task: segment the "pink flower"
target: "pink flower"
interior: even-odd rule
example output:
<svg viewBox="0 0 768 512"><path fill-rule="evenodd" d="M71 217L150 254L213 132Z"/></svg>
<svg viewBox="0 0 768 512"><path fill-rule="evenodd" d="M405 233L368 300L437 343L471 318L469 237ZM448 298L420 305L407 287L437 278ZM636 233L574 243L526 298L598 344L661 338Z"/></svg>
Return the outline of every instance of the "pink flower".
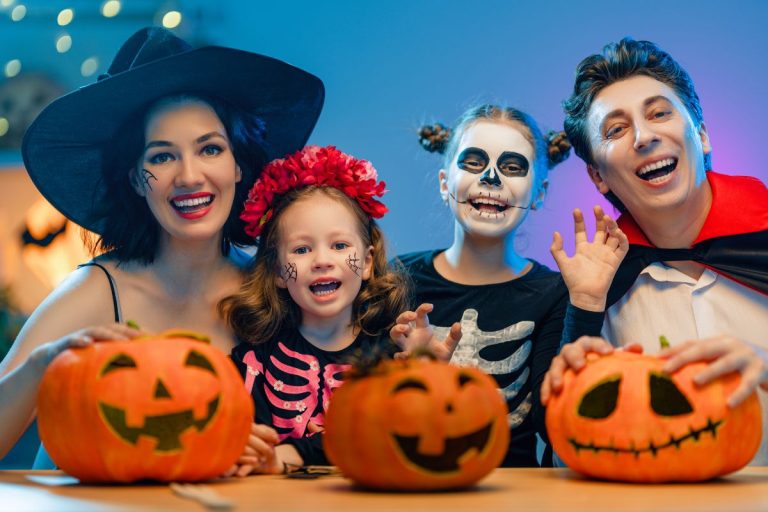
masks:
<svg viewBox="0 0 768 512"><path fill-rule="evenodd" d="M374 197L382 197L386 191L384 181L377 181L377 173L371 162L357 159L340 151L333 146L322 147L308 146L301 150L282 159L275 159L266 166L250 191L240 218L246 223L245 233L256 238L262 233L265 224L272 218L272 204L274 199L293 189L312 185L334 187L357 201L362 210L372 218L381 218L389 209Z"/></svg>

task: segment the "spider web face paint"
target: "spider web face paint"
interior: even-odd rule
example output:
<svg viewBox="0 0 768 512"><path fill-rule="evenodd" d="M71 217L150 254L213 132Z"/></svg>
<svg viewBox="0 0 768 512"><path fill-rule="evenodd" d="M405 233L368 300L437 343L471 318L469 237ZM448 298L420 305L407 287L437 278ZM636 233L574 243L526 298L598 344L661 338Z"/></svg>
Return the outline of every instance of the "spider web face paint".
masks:
<svg viewBox="0 0 768 512"><path fill-rule="evenodd" d="M142 179L145 185L148 190L152 190L152 187L149 182L152 178L152 180L157 181L157 178L152 172L145 168L142 168Z"/></svg>
<svg viewBox="0 0 768 512"><path fill-rule="evenodd" d="M356 252L346 258L346 262L351 271L357 275L360 276L361 267L359 265L360 260L357 256Z"/></svg>
<svg viewBox="0 0 768 512"><path fill-rule="evenodd" d="M294 280L294 283L297 279L297 267L295 263L291 262L285 264L281 269L281 277L286 281Z"/></svg>

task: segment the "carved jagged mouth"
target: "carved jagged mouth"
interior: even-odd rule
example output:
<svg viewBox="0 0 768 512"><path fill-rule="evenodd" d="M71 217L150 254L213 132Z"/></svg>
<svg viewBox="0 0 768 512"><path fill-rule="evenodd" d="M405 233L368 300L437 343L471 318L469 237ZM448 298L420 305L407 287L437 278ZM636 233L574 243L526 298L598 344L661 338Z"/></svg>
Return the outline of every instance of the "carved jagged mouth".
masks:
<svg viewBox="0 0 768 512"><path fill-rule="evenodd" d="M193 427L200 431L204 429L216 413L219 403L219 398L217 397L208 403L208 411L203 419L195 420L192 408L178 412L153 416L145 416L144 427L131 427L126 424L125 409L112 406L99 401L100 412L107 423L120 438L135 445L140 435L157 438L156 451L167 452L182 449L179 437L187 429Z"/></svg>
<svg viewBox="0 0 768 512"><path fill-rule="evenodd" d="M633 442L630 447L601 446L593 443L583 444L573 439L569 439L570 444L575 448L577 453L581 450L588 450L597 453L601 451L605 451L613 453L628 453L639 457L640 454L650 452L654 457L661 450L674 446L679 449L681 444L686 441L691 440L698 441L701 435L708 432L715 438L717 434L717 428L723 424L722 420L715 422L708 418L707 425L700 429L696 430L691 428L688 433L678 437L671 436L667 442L656 445L652 443L644 447L636 447Z"/></svg>
<svg viewBox="0 0 768 512"><path fill-rule="evenodd" d="M443 453L436 455L426 455L418 452L419 436L402 436L394 434L393 436L402 452L409 461L422 468L434 472L451 472L459 469L458 460L473 447L480 453L487 444L493 423L486 426L474 432L464 436L446 439Z"/></svg>

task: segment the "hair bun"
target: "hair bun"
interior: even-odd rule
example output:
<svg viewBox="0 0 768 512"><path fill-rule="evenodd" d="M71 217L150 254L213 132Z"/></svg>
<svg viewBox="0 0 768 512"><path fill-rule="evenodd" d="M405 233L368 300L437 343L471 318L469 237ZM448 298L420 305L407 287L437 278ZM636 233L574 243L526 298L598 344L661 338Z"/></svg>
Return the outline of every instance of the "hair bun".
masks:
<svg viewBox="0 0 768 512"><path fill-rule="evenodd" d="M437 152L441 154L445 152L451 133L451 130L441 123L433 123L435 124L422 126L419 131L419 142L423 148L430 152Z"/></svg>
<svg viewBox="0 0 768 512"><path fill-rule="evenodd" d="M554 167L568 158L572 146L565 132L563 131L558 132L554 131L550 131L546 137L548 147L547 148L547 158L550 168Z"/></svg>

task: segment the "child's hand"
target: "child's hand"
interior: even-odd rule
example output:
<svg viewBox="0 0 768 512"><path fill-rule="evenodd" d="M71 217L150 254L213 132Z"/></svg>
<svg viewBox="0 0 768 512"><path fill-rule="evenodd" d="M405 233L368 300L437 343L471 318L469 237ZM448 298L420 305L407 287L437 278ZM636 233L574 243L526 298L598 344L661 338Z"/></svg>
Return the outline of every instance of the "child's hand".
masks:
<svg viewBox="0 0 768 512"><path fill-rule="evenodd" d="M251 427L251 433L247 444L243 453L232 467L231 467L222 475L226 477L232 476L243 477L253 473L263 473L274 474L283 472L283 463L277 458L275 447L279 441L277 433L274 429L266 425L253 423Z"/></svg>
<svg viewBox="0 0 768 512"><path fill-rule="evenodd" d="M582 212L577 208L573 213L575 232L575 253L570 258L563 248L563 239L559 232L555 232L550 250L558 266L569 291L571 303L580 308L590 311L604 311L608 292L618 266L626 255L629 248L628 239L611 217L605 214L600 206L595 206L594 211L596 230L593 242L589 241Z"/></svg>
<svg viewBox="0 0 768 512"><path fill-rule="evenodd" d="M414 350L423 349L429 350L441 361L449 361L462 336L461 328L458 322L452 325L444 341L439 340L435 337L427 315L433 308L433 304L420 304L416 311L407 311L399 315L395 324L390 331L390 336L402 350L396 357L408 357Z"/></svg>

